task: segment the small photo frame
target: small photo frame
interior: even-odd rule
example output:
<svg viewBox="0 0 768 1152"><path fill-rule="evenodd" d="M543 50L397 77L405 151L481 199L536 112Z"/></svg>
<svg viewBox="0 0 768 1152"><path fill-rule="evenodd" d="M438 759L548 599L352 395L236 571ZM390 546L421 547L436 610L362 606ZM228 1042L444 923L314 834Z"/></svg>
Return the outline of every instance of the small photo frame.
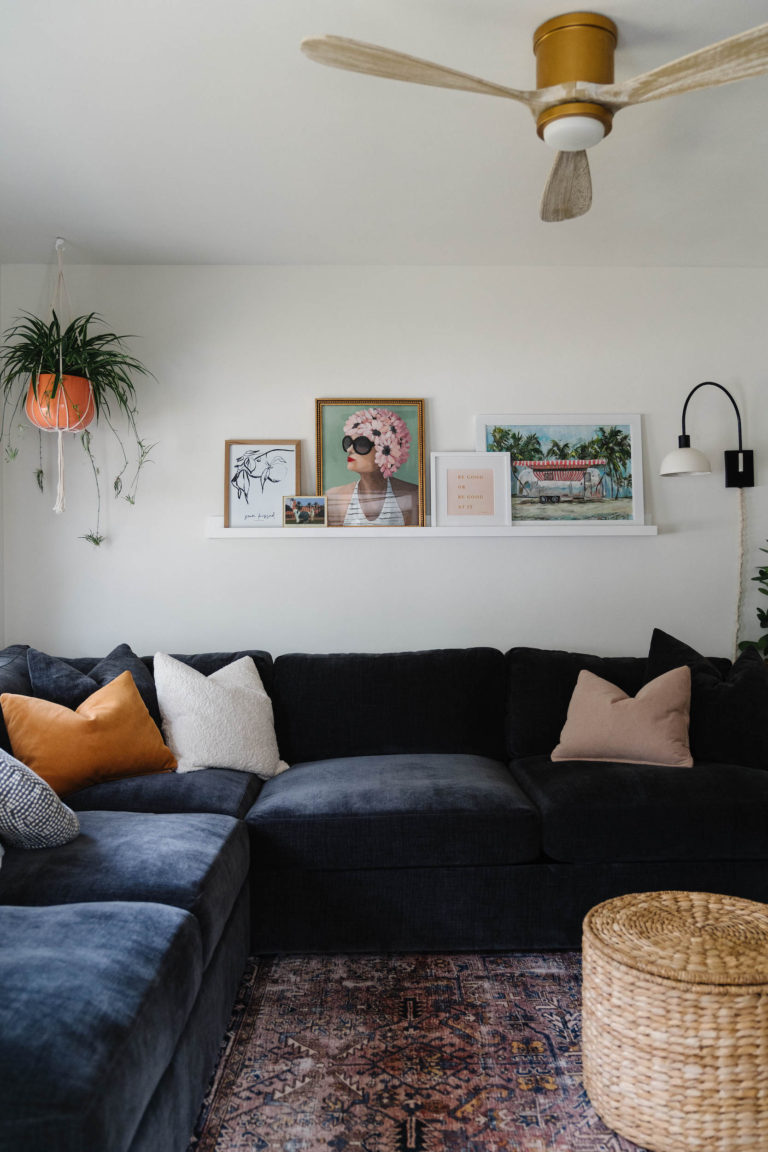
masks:
<svg viewBox="0 0 768 1152"><path fill-rule="evenodd" d="M378 527L386 528L424 526L425 518L424 402L420 399L344 399L316 399L317 493L327 498L327 524L331 527Z"/></svg>
<svg viewBox="0 0 768 1152"><path fill-rule="evenodd" d="M292 496L284 498L283 513L283 523L285 527L324 527L326 523L326 499L321 496Z"/></svg>
<svg viewBox="0 0 768 1152"><path fill-rule="evenodd" d="M508 453L479 452L432 452L431 457L431 521L433 527L456 526L460 527L507 526L511 523L511 476L510 457Z"/></svg>
<svg viewBox="0 0 768 1152"><path fill-rule="evenodd" d="M301 489L300 468L300 440L239 439L225 441L225 498L224 527L273 527L283 525L283 500Z"/></svg>
<svg viewBox="0 0 768 1152"><path fill-rule="evenodd" d="M511 460L511 526L527 524L551 525L555 533L560 526L587 526L595 522L602 523L609 532L613 524L619 530L626 524L644 525L641 415L636 413L496 414L476 415L476 446L478 450L508 455Z"/></svg>

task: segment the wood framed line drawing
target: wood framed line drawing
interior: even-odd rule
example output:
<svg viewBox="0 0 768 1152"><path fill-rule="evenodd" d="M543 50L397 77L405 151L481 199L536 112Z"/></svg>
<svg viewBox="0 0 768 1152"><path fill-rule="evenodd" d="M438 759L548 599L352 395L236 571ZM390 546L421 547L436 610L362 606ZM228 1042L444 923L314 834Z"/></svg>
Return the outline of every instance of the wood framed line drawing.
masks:
<svg viewBox="0 0 768 1152"><path fill-rule="evenodd" d="M476 417L476 446L479 450L509 452L511 463L511 523L584 524L595 522L642 525L644 521L641 420L640 414L481 414Z"/></svg>
<svg viewBox="0 0 768 1152"><path fill-rule="evenodd" d="M398 527L423 526L425 521L424 404L422 399L343 399L316 399L317 493L327 497L327 525L350 527Z"/></svg>
<svg viewBox="0 0 768 1152"><path fill-rule="evenodd" d="M431 457L431 523L433 527L456 526L467 527L509 526L511 517L510 489L511 481L511 465L509 453L480 452L432 452Z"/></svg>
<svg viewBox="0 0 768 1152"><path fill-rule="evenodd" d="M283 525L283 499L300 491L300 440L241 439L225 441L225 498L224 527L271 527Z"/></svg>

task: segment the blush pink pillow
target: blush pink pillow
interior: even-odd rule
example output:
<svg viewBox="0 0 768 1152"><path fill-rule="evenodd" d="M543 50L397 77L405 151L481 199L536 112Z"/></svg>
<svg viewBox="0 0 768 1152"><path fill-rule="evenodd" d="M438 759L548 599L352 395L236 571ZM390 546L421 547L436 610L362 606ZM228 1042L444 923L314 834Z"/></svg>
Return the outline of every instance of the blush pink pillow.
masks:
<svg viewBox="0 0 768 1152"><path fill-rule="evenodd" d="M689 723L691 684L691 670L687 666L671 670L646 684L635 697L630 697L616 686L586 670L581 670L569 705L566 722L561 733L560 742L551 755L552 760L591 760L687 767L694 765L689 746Z"/></svg>

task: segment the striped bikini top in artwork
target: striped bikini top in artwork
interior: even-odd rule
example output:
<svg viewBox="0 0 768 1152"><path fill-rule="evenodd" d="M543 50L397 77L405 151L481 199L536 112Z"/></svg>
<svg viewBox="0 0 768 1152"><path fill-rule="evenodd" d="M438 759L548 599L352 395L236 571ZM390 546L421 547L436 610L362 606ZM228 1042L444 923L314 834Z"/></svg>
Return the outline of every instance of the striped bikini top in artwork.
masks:
<svg viewBox="0 0 768 1152"><path fill-rule="evenodd" d="M359 479L356 483L344 520L344 526L404 526L404 517L391 486L391 482L388 477L384 502L381 511L376 519L372 520L366 517L360 504L358 492Z"/></svg>

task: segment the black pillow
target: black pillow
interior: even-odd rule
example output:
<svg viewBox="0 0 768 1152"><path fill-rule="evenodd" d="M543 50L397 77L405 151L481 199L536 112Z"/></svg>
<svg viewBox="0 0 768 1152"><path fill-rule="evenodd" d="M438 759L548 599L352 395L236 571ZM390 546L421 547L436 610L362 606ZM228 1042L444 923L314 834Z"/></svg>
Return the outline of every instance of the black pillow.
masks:
<svg viewBox="0 0 768 1152"><path fill-rule="evenodd" d="M142 698L154 721L160 728L161 720L153 677L145 664L127 644L121 644L85 673L80 671L64 660L56 658L32 648L27 651L27 662L33 695L76 710L95 691L126 671L130 671Z"/></svg>
<svg viewBox="0 0 768 1152"><path fill-rule="evenodd" d="M686 665L690 667L692 676L690 743L693 759L768 769L768 673L761 657L756 649L748 649L725 671L683 642L658 629L653 630L645 680L650 680L676 667Z"/></svg>

